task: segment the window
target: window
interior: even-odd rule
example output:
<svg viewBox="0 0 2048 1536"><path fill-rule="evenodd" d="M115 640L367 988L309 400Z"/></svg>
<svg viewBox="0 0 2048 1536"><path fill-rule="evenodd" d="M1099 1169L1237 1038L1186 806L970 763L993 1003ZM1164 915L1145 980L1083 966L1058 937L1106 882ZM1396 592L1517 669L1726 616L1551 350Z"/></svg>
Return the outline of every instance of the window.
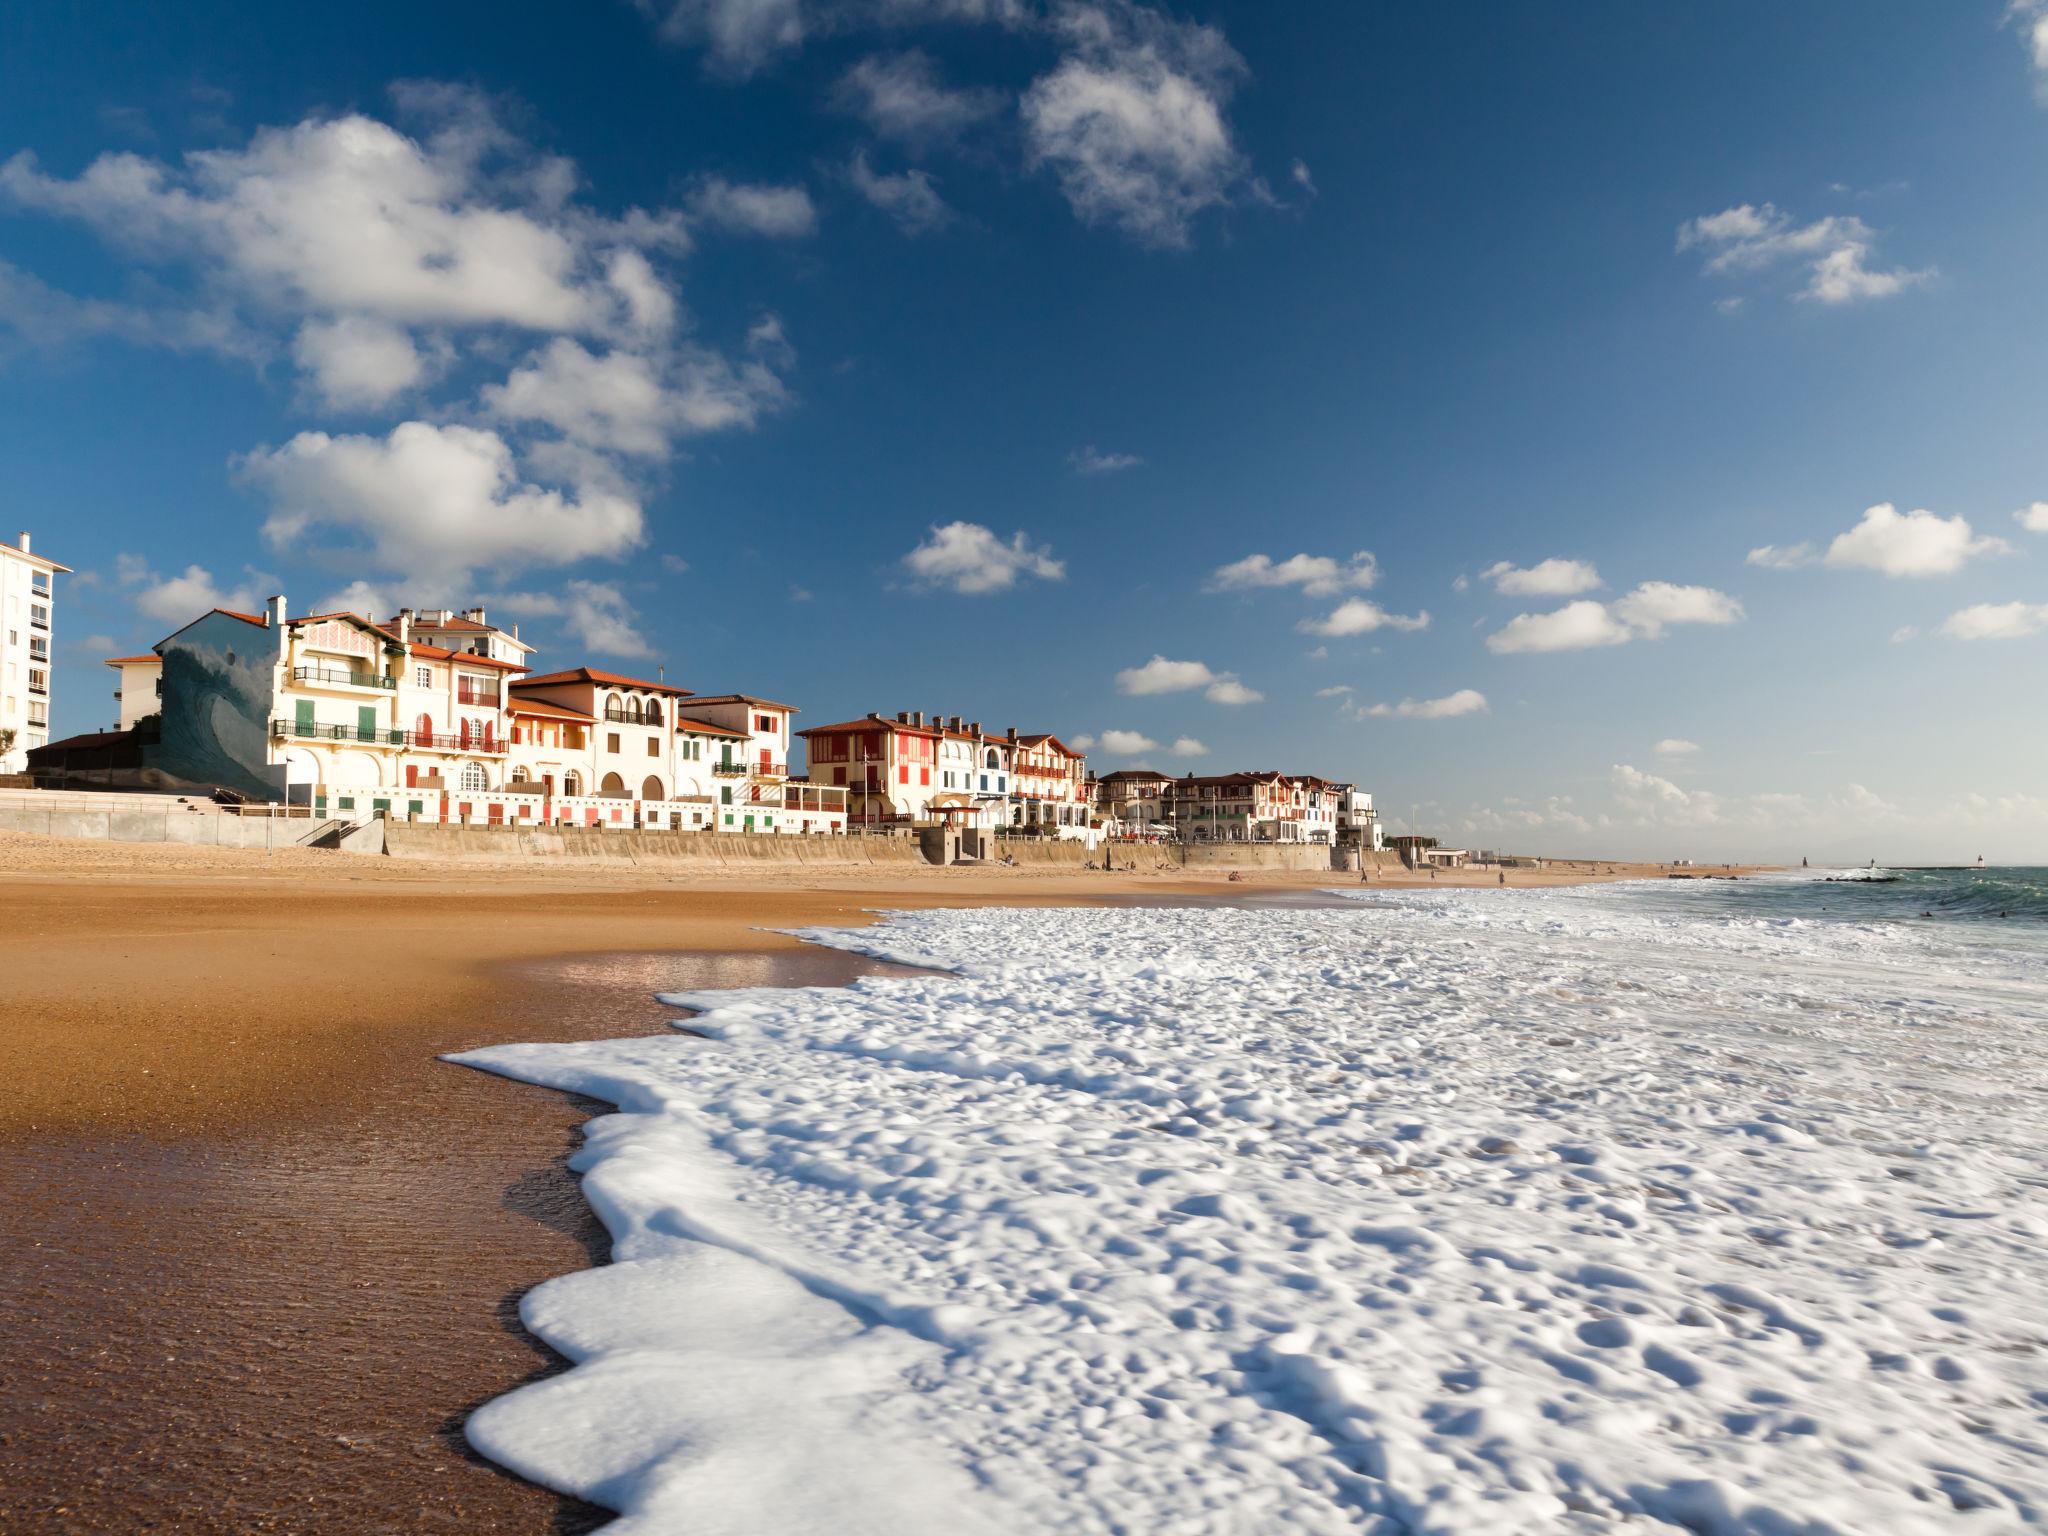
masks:
<svg viewBox="0 0 2048 1536"><path fill-rule="evenodd" d="M909 768L907 764L899 765L899 783L908 785L909 779Z"/></svg>
<svg viewBox="0 0 2048 1536"><path fill-rule="evenodd" d="M467 762L462 765L459 778L459 787L464 791L481 791L488 788L488 780L486 771L483 765L475 762Z"/></svg>
<svg viewBox="0 0 2048 1536"><path fill-rule="evenodd" d="M720 792L721 804L729 805L733 803L732 794L732 790L730 786L721 786Z"/></svg>
<svg viewBox="0 0 2048 1536"><path fill-rule="evenodd" d="M931 771L929 767L922 767L920 770L920 784L923 786L929 786L931 782Z"/></svg>
<svg viewBox="0 0 2048 1536"><path fill-rule="evenodd" d="M621 735L616 732L607 733L607 751L615 755L621 751Z"/></svg>
<svg viewBox="0 0 2048 1536"><path fill-rule="evenodd" d="M648 757L660 757L660 742L658 738L650 737L646 743Z"/></svg>
<svg viewBox="0 0 2048 1536"><path fill-rule="evenodd" d="M30 611L30 622L33 627L49 628L49 611L47 607L39 604L31 604Z"/></svg>
<svg viewBox="0 0 2048 1536"><path fill-rule="evenodd" d="M573 771L565 773L563 784L563 795L573 797L580 796L582 792L582 785L580 775Z"/></svg>
<svg viewBox="0 0 2048 1536"><path fill-rule="evenodd" d="M528 769L523 766L514 766L510 774L510 781L515 784L522 784L530 782Z"/></svg>
<svg viewBox="0 0 2048 1536"><path fill-rule="evenodd" d="M648 776L643 782L641 789L641 799L651 801L661 801L666 799L662 782L658 777Z"/></svg>
<svg viewBox="0 0 2048 1536"><path fill-rule="evenodd" d="M759 733L773 733L777 728L773 717L766 715L756 715L754 728Z"/></svg>
<svg viewBox="0 0 2048 1536"><path fill-rule="evenodd" d="M414 679L415 685L421 688L431 688L433 680L432 669L424 664L415 667Z"/></svg>
<svg viewBox="0 0 2048 1536"><path fill-rule="evenodd" d="M28 689L31 694L48 694L48 676L47 671L32 667L28 671Z"/></svg>

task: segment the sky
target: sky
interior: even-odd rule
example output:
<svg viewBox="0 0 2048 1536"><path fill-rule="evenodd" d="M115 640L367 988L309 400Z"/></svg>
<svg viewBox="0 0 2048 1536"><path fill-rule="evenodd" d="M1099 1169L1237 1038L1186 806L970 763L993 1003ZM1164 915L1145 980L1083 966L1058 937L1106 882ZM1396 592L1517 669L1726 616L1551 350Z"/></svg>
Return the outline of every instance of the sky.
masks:
<svg viewBox="0 0 2048 1536"><path fill-rule="evenodd" d="M1092 767L1315 772L1374 790L1389 827L1512 850L1653 857L2048 862L2048 282L2048 0L1450 7L1077 0L652 0L572 6L161 7L121 17L30 0L0 14L0 522L79 572L60 589L54 732L105 728L115 713L103 657L144 649L207 607L484 607L541 646L541 665L591 664L798 704L801 724L919 708L1086 742Z"/></svg>

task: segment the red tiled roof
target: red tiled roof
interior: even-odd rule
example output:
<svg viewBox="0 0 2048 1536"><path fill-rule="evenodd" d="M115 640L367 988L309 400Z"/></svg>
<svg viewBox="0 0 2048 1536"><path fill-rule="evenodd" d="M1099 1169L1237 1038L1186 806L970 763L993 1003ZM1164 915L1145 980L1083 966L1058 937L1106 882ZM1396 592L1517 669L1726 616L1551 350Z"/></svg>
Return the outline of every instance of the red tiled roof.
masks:
<svg viewBox="0 0 2048 1536"><path fill-rule="evenodd" d="M944 734L934 727L923 727L888 719L866 718L806 729L795 734L805 737L818 734L843 734L876 730L887 730L922 735L936 738Z"/></svg>
<svg viewBox="0 0 2048 1536"><path fill-rule="evenodd" d="M507 671L524 671L529 670L521 664L503 661L498 659L418 642L413 642L408 645L409 654L429 659L448 660L463 664L495 668Z"/></svg>
<svg viewBox="0 0 2048 1536"><path fill-rule="evenodd" d="M660 682L635 678L598 669L580 667L523 679L516 687L528 687L583 682L607 686L633 688L661 692L677 697L690 697L690 691Z"/></svg>
<svg viewBox="0 0 2048 1536"><path fill-rule="evenodd" d="M159 646L199 621L216 613L221 614L260 628L268 628L267 618L219 607L215 607L187 622L158 642Z"/></svg>
<svg viewBox="0 0 2048 1536"><path fill-rule="evenodd" d="M762 707L784 710L791 713L800 712L798 707L740 693L711 696L693 695L694 704L717 704L741 702Z"/></svg>
<svg viewBox="0 0 2048 1536"><path fill-rule="evenodd" d="M151 663L160 663L162 658L153 652L143 655L109 658L102 663L111 666L118 666Z"/></svg>
<svg viewBox="0 0 2048 1536"><path fill-rule="evenodd" d="M549 718L556 718L594 724L594 716L545 701L514 698L507 703L509 713Z"/></svg>
<svg viewBox="0 0 2048 1536"><path fill-rule="evenodd" d="M1036 746L1049 742L1069 757L1080 758L1085 755L1067 746L1054 735L1046 733L1020 736L1017 743L1021 746Z"/></svg>
<svg viewBox="0 0 2048 1536"><path fill-rule="evenodd" d="M674 722L677 732L689 731L743 738L747 736L747 732L692 719L679 717Z"/></svg>

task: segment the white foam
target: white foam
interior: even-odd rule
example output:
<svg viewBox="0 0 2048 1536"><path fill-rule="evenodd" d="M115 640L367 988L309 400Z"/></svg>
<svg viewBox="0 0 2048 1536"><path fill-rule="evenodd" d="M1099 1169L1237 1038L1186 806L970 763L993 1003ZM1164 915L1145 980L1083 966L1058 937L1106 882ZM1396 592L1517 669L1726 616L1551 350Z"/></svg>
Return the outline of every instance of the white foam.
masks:
<svg viewBox="0 0 2048 1536"><path fill-rule="evenodd" d="M1732 1533L2007 1531L2048 1511L2043 1093L2048 981L2030 956L1951 953L1939 933L1758 919L1708 895L1612 891L1373 894L1353 910L931 911L814 939L954 974L680 998L706 1036L491 1049L461 1060L618 1102L576 1160L620 1262L537 1289L526 1321L581 1364L475 1414L473 1443L528 1476L628 1512L633 1530L1214 1532L1656 1530Z"/></svg>

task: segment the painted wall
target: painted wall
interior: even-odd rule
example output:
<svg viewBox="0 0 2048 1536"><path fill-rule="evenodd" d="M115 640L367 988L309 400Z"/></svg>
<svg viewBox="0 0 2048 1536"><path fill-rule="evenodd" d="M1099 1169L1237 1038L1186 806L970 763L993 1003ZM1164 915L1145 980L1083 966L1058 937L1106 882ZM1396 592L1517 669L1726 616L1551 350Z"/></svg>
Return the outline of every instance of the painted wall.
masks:
<svg viewBox="0 0 2048 1536"><path fill-rule="evenodd" d="M158 745L146 751L145 763L178 784L195 787L223 786L259 799L283 801L285 794L284 769L269 763L269 718L275 689L277 644L275 632L214 612L192 624L163 644L162 733Z"/></svg>

